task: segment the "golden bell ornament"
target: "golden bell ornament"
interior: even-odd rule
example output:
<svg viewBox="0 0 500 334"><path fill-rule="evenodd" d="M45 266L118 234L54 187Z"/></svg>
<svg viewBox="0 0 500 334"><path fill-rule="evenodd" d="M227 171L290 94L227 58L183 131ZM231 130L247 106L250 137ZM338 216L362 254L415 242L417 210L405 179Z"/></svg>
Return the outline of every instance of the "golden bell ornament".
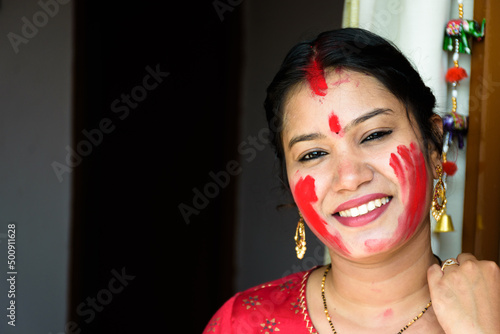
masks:
<svg viewBox="0 0 500 334"><path fill-rule="evenodd" d="M434 232L439 233L452 232L455 230L454 229L451 217L445 213L443 214L442 214L435 227Z"/></svg>
<svg viewBox="0 0 500 334"><path fill-rule="evenodd" d="M449 232L453 232L454 230L453 224L450 216L446 214L447 199L446 198L446 187L443 178L443 172L442 168L439 164L436 168L436 171L438 175L438 180L435 186L434 191L433 198L431 206L431 212L437 223L435 227L434 232L439 233Z"/></svg>

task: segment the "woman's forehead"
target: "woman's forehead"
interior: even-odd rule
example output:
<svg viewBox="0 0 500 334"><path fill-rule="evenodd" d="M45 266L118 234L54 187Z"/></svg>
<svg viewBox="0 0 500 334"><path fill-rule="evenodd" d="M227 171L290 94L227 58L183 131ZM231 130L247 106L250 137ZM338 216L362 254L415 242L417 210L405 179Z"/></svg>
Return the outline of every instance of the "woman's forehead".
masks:
<svg viewBox="0 0 500 334"><path fill-rule="evenodd" d="M283 122L285 131L290 120L311 121L318 121L317 117L322 114L330 114L333 110L342 120L342 117L346 123L350 118L354 118L365 112L377 108L381 108L392 109L398 113L404 109L402 103L374 77L361 73L353 71L344 70L342 71L328 71L325 77L328 87L324 95L318 96L307 81L302 82L291 89L288 94L284 106Z"/></svg>

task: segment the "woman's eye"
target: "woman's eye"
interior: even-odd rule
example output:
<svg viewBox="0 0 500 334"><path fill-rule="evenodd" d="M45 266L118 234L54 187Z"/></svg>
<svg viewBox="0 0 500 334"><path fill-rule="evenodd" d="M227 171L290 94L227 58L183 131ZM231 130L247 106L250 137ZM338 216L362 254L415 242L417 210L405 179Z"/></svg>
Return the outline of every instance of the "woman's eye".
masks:
<svg viewBox="0 0 500 334"><path fill-rule="evenodd" d="M379 139L392 133L392 130L387 130L389 131L377 131L372 133L362 140L362 143Z"/></svg>
<svg viewBox="0 0 500 334"><path fill-rule="evenodd" d="M307 161L311 160L316 159L327 154L326 152L322 151L314 151L310 152L301 157L299 161Z"/></svg>

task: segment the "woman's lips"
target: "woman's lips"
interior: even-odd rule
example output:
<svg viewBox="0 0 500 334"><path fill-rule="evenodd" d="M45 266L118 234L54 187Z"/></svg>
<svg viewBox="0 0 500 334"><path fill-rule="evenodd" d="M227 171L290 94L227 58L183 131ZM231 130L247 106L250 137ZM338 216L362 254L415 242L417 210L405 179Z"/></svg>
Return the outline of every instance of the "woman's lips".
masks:
<svg viewBox="0 0 500 334"><path fill-rule="evenodd" d="M342 224L349 227L358 227L363 226L377 219L387 208L392 198L386 194L377 193L363 196L359 198L345 202L337 208L334 214L335 218Z"/></svg>
<svg viewBox="0 0 500 334"><path fill-rule="evenodd" d="M342 217L355 217L366 214L381 206L386 204L390 201L390 197L384 197L369 202L365 204L363 204L358 207L353 207L353 208L338 212L338 214Z"/></svg>

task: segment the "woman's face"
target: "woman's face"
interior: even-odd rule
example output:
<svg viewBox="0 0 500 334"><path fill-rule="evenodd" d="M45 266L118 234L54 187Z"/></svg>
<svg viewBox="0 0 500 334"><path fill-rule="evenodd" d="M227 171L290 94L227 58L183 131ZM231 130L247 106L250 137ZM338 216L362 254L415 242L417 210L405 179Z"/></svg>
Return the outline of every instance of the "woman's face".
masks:
<svg viewBox="0 0 500 334"><path fill-rule="evenodd" d="M401 102L373 77L357 72L338 69L325 76L328 89L318 93L313 84L305 83L291 92L285 106L283 140L288 179L295 201L311 229L331 250L350 258L362 258L393 250L406 242L429 221L430 196L433 171L424 157L421 137L408 120L405 109ZM432 153L432 167L438 163L437 153Z"/></svg>

